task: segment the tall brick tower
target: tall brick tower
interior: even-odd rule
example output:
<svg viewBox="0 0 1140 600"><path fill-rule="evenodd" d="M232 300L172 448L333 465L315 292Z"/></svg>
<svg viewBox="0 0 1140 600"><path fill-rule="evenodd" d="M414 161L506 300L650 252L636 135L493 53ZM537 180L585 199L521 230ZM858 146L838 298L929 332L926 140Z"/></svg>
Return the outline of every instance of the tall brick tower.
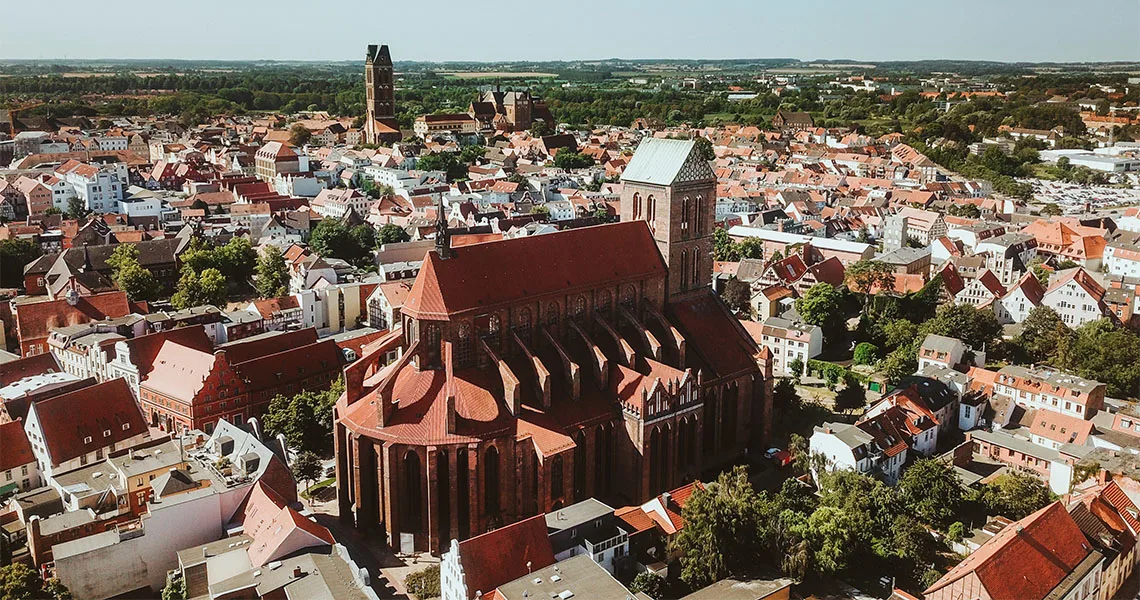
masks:
<svg viewBox="0 0 1140 600"><path fill-rule="evenodd" d="M395 116L395 107L393 65L387 45L368 45L365 65L366 109L365 138L367 143L376 144L395 133L398 138L399 126Z"/></svg>
<svg viewBox="0 0 1140 600"><path fill-rule="evenodd" d="M716 177L708 161L704 160L694 141L683 140L647 138L640 145L623 173L620 214L621 221L646 220L669 269L667 295L671 300L705 290L711 285L713 262L712 256L713 224L715 215Z"/></svg>

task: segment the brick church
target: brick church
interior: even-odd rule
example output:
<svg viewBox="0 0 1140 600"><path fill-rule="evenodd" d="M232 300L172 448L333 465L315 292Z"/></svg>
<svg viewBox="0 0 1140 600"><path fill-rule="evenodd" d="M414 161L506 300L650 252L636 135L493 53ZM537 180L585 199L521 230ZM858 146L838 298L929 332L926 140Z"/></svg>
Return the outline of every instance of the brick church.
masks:
<svg viewBox="0 0 1140 600"><path fill-rule="evenodd" d="M366 116L364 128L365 142L371 144L400 141L401 135L396 115L394 87L394 69L388 45L369 45L366 52L365 68Z"/></svg>
<svg viewBox="0 0 1140 600"><path fill-rule="evenodd" d="M363 531L382 531L390 546L440 552L452 538L461 540L526 517L552 511L590 496L635 503L695 479L705 468L727 463L747 447L760 448L771 434L771 369L750 337L711 290L715 175L689 141L650 139L642 143L623 176L622 222L450 249L444 241L428 254L403 308L402 324L345 370L346 391L336 405L335 443L340 514ZM397 348L403 354L388 365L383 358Z"/></svg>

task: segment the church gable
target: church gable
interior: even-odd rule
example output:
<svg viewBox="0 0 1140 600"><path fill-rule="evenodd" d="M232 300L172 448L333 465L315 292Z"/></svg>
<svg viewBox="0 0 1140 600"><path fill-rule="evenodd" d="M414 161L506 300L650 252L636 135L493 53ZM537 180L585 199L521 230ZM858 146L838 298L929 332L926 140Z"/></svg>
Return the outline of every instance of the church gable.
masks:
<svg viewBox="0 0 1140 600"><path fill-rule="evenodd" d="M642 183L665 186L681 183L700 182L715 182L716 177L708 162L701 159L693 141L669 139L647 138L639 146L623 173L621 178L623 182Z"/></svg>

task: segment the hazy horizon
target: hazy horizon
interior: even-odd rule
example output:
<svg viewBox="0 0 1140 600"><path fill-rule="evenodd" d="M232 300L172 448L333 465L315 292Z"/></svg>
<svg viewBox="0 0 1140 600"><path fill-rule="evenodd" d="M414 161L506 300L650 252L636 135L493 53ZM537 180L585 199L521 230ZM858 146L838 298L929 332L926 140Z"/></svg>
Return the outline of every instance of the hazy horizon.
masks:
<svg viewBox="0 0 1140 600"><path fill-rule="evenodd" d="M371 11L320 11L299 0L279 0L275 2L200 0L192 11L144 0L117 0L109 4L74 0L57 0L47 9L33 3L17 3L4 11L11 23L42 23L45 17L70 16L74 26L8 28L0 39L0 60L134 60L297 61L336 62L362 60L368 43L388 43L396 62L518 62L624 60L745 60L763 57L880 62L927 60L960 60L1006 62L1140 62L1140 1L1115 0L1097 13L1115 16L1085 27L1076 22L1081 8L1058 0L973 0L927 5L899 0L872 0L862 3L822 0L810 6L727 0L715 6L674 0L658 0L650 9L598 0L580 0L571 13L516 0L504 0L495 5L503 15L512 15L489 35L479 21L469 18L469 4L455 0L437 0L429 10L396 2Z"/></svg>

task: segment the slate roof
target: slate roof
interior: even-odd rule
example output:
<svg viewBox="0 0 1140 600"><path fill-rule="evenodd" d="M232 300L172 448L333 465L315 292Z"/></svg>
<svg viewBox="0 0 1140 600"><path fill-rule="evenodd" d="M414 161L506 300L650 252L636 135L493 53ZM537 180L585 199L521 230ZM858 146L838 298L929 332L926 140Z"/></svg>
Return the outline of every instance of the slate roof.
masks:
<svg viewBox="0 0 1140 600"><path fill-rule="evenodd" d="M695 142L690 140L647 138L641 142L621 176L622 182L633 182L667 186L677 181L687 163L704 168L685 180L704 180L715 181L715 174L707 163L694 154ZM694 155L691 164L689 155Z"/></svg>

